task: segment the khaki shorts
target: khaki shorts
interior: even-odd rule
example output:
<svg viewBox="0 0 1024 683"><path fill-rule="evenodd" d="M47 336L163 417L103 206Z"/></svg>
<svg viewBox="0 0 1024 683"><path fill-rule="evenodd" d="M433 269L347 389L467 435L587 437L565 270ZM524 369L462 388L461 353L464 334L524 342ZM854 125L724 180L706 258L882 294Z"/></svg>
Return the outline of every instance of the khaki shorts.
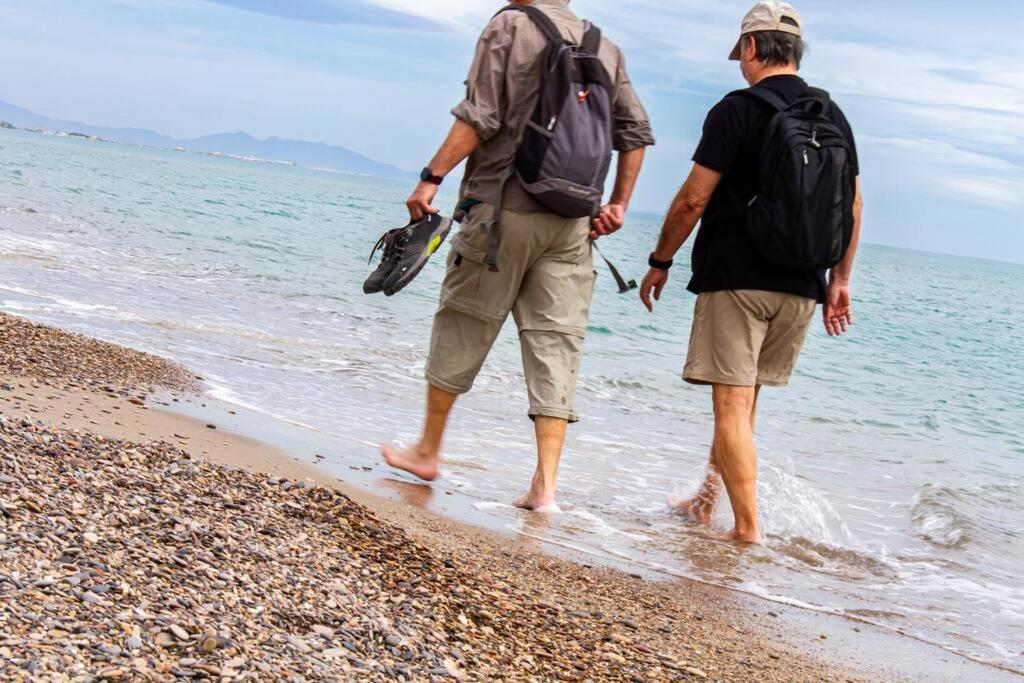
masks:
<svg viewBox="0 0 1024 683"><path fill-rule="evenodd" d="M801 351L816 305L813 299L783 293L753 290L733 290L701 293L697 299L687 359L683 379L694 384L720 384L738 386L784 386L788 384Z"/></svg>
<svg viewBox="0 0 1024 683"><path fill-rule="evenodd" d="M434 321L426 376L431 385L456 394L469 392L505 320L511 311L519 331L531 417L542 416L577 421L574 398L595 279L589 236L589 219L568 219L552 214L502 211L499 272L491 272L485 263L488 235L479 226L493 214L491 205L474 205L452 243L438 309Z"/></svg>

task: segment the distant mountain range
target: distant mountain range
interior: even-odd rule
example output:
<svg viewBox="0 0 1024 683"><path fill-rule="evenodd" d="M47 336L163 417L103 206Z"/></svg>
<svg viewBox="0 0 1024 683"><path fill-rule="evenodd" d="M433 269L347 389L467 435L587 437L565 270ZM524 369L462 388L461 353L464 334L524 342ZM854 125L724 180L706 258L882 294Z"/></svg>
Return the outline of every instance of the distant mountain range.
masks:
<svg viewBox="0 0 1024 683"><path fill-rule="evenodd" d="M340 146L271 137L262 141L244 132L216 134L192 139L178 139L149 130L133 128L112 128L50 118L4 102L0 102L0 121L5 121L17 127L84 134L119 142L169 149L182 148L192 151L256 158L269 161L289 161L297 165L406 181L417 178L417 174L405 171L393 165L379 162Z"/></svg>

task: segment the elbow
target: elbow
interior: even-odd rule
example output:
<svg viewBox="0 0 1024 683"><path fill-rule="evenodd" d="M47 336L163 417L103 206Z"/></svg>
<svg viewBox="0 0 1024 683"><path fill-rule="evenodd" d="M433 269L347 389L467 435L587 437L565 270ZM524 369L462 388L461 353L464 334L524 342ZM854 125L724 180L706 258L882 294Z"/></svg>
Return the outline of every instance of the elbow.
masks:
<svg viewBox="0 0 1024 683"><path fill-rule="evenodd" d="M864 205L862 197L859 192L854 200L852 210L854 221L858 224L861 222Z"/></svg>
<svg viewBox="0 0 1024 683"><path fill-rule="evenodd" d="M684 192L679 196L679 205L682 210L689 214L702 215L708 204L710 198L699 194Z"/></svg>

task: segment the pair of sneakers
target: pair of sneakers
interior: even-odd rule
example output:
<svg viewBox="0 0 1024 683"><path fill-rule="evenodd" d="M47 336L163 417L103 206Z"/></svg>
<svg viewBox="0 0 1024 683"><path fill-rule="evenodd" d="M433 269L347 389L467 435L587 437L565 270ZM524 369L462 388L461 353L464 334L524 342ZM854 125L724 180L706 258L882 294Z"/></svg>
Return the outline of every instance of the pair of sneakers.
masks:
<svg viewBox="0 0 1024 683"><path fill-rule="evenodd" d="M392 296L408 285L420 272L428 260L442 244L450 231L452 223L451 219L435 214L428 214L418 221L412 222L406 226L387 231L378 241L370 255L370 263L378 250L383 250L381 261L376 270L368 277L363 286L364 293L371 294L382 292L387 296Z"/></svg>

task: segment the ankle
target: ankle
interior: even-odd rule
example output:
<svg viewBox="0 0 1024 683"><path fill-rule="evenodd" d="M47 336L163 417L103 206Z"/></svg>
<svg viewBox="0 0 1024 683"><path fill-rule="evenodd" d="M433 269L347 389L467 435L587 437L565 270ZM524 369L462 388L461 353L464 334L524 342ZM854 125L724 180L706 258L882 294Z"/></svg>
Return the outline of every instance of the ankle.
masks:
<svg viewBox="0 0 1024 683"><path fill-rule="evenodd" d="M535 474L531 482L531 492L537 494L554 496L557 488L557 479L549 479L539 475Z"/></svg>
<svg viewBox="0 0 1024 683"><path fill-rule="evenodd" d="M743 521L737 520L734 527L734 532L738 538L755 541L760 540L761 536L759 525L756 519L754 520L745 520Z"/></svg>
<svg viewBox="0 0 1024 683"><path fill-rule="evenodd" d="M414 449L418 457L424 460L436 460L439 456L439 447L426 445L421 441L415 445Z"/></svg>

